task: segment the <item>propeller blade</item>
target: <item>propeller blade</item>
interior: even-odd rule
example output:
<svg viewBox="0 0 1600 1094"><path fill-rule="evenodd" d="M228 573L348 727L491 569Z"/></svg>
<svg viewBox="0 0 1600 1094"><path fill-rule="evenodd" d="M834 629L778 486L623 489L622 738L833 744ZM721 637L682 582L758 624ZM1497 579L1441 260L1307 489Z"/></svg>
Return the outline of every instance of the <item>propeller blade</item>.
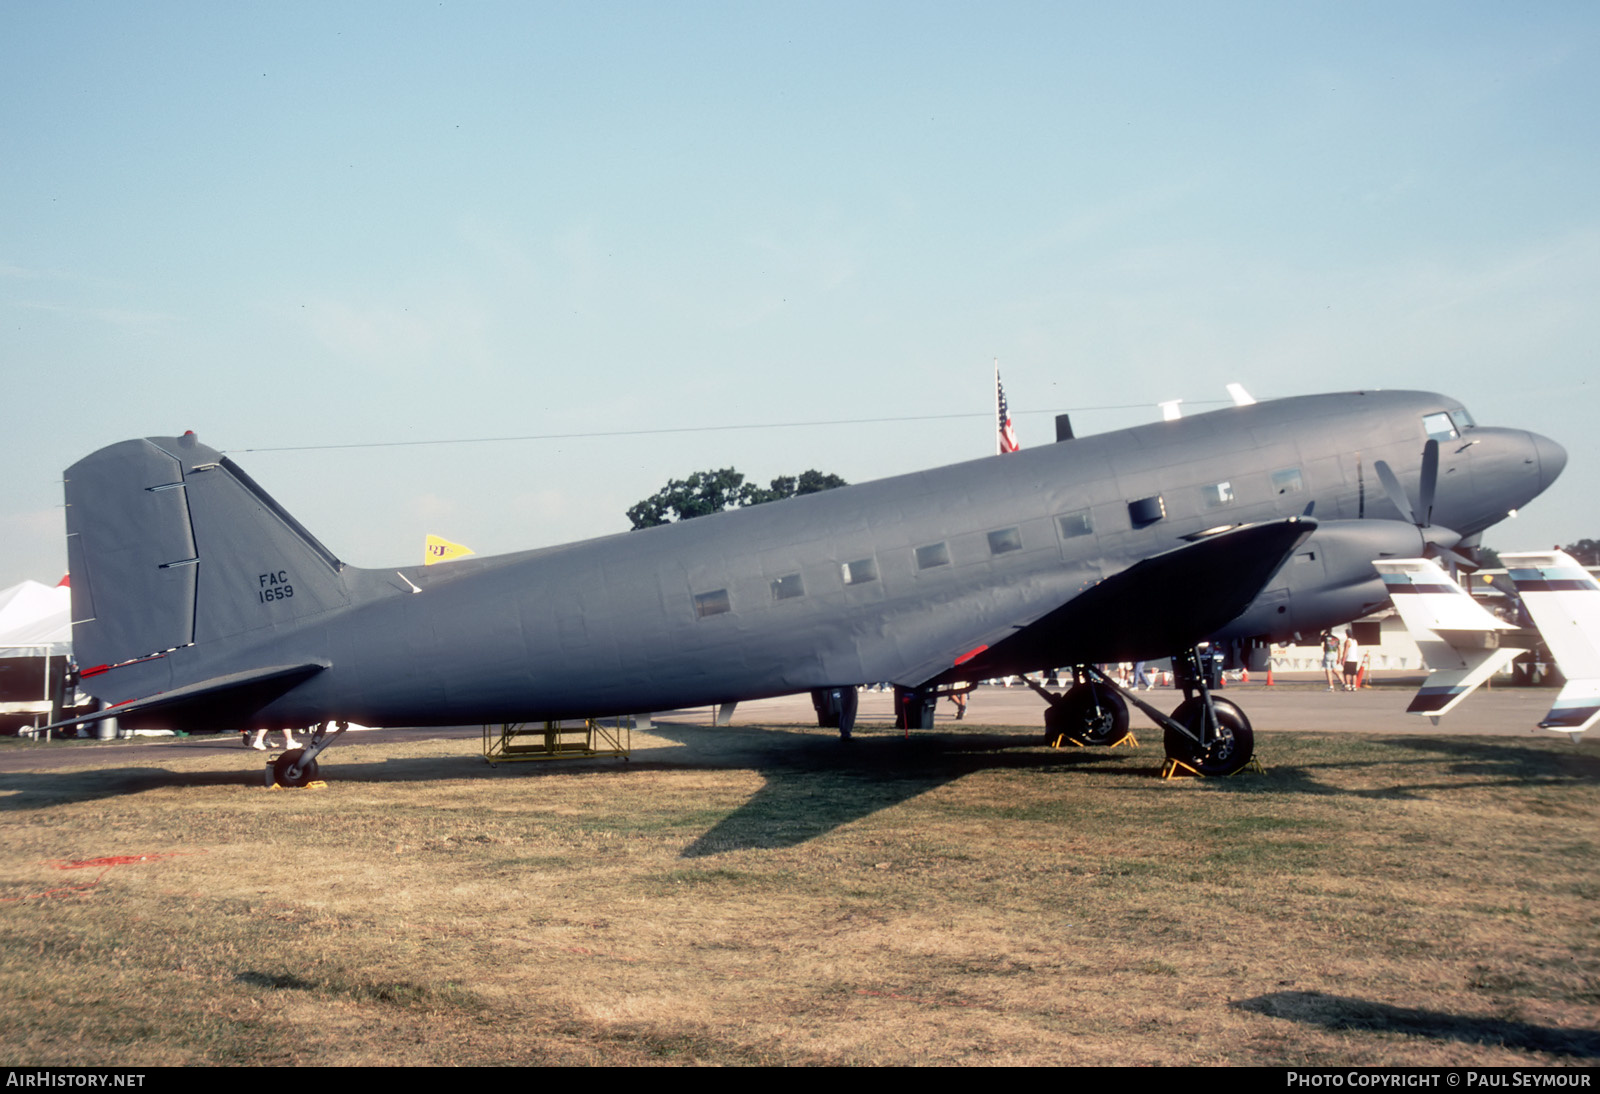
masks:
<svg viewBox="0 0 1600 1094"><path fill-rule="evenodd" d="M1420 523L1425 526L1430 525L1439 469L1439 445L1437 440L1429 438L1424 448L1421 474L1419 503Z"/></svg>
<svg viewBox="0 0 1600 1094"><path fill-rule="evenodd" d="M1402 485L1384 460L1379 460L1374 462L1374 469L1390 501L1398 510L1406 522L1414 525L1418 523Z"/></svg>

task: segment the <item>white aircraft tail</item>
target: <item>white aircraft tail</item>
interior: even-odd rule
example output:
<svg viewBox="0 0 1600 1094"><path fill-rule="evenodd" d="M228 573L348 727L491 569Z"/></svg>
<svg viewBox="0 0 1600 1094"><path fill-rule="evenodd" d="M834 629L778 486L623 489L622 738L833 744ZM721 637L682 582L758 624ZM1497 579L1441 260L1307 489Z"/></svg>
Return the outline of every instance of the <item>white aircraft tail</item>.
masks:
<svg viewBox="0 0 1600 1094"><path fill-rule="evenodd" d="M1434 724L1491 675L1504 667L1523 650L1501 644L1502 633L1518 629L1494 617L1429 559L1396 559L1374 561L1391 599L1432 672L1407 708L1409 712L1428 716Z"/></svg>
<svg viewBox="0 0 1600 1094"><path fill-rule="evenodd" d="M1600 715L1600 583L1570 556L1559 551L1502 554L1502 559L1524 605L1568 681L1540 727L1576 735L1588 729Z"/></svg>

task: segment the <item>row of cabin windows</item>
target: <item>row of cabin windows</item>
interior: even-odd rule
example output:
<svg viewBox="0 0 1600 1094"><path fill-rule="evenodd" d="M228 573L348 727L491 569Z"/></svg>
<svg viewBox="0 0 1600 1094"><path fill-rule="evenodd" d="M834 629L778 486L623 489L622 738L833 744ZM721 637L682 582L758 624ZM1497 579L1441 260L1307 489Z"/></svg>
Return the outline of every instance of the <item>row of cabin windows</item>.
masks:
<svg viewBox="0 0 1600 1094"><path fill-rule="evenodd" d="M842 583L847 586L866 584L878 580L879 572L875 557L840 563ZM696 617L703 618L731 612L731 601L726 588L693 595ZM949 565L951 561L948 544L943 541L914 548L916 568L920 571ZM992 557L1021 550L1023 546L1020 527L1014 526L988 533L987 538ZM1058 516L1058 522L1063 538L1071 538L1091 534L1093 527L1089 511L1085 509ZM775 578L770 583L772 600L779 601L805 596L802 574L794 573Z"/></svg>
<svg viewBox="0 0 1600 1094"><path fill-rule="evenodd" d="M1459 436L1459 428L1470 428L1475 424L1463 409L1450 414L1445 412L1424 416L1423 423L1428 436L1441 441ZM1165 499L1159 494L1128 502L1130 523L1138 529L1166 518ZM1093 534L1093 521L1088 508L1057 516L1061 538L1068 539ZM848 587L878 580L877 564L873 557L841 564L842 581ZM943 541L914 548L914 555L918 572L951 564L948 545ZM1238 498L1230 480L1226 480L1199 487L1203 508L1210 511L1232 503ZM1295 495L1305 491L1304 479L1299 468L1285 468L1270 473L1271 488L1275 496ZM987 533L991 557L1023 549L1020 527L1012 527ZM694 596L697 615L702 618L731 611L727 590L715 590ZM773 601L802 597L805 593L801 577L798 573L773 579L771 586Z"/></svg>
<svg viewBox="0 0 1600 1094"><path fill-rule="evenodd" d="M1165 518L1166 512L1163 496L1158 494L1128 502L1130 520L1135 528L1143 527ZM1203 509L1212 510L1231 504L1238 499L1231 481L1225 480L1201 486L1199 491ZM1298 467L1271 472L1270 479L1274 495L1281 496L1301 493L1305 489L1303 477Z"/></svg>
<svg viewBox="0 0 1600 1094"><path fill-rule="evenodd" d="M1160 494L1128 502L1130 521L1135 528L1141 528L1166 518L1165 502ZM841 578L846 587L876 581L879 575L876 559L870 558L841 563ZM1094 529L1090 510L1080 509L1056 517L1061 537L1067 539L1090 535ZM951 561L948 543L942 541L914 548L916 570L922 571L950 565ZM987 533L991 557L1021 550L1023 546L1020 528L1015 526ZM728 612L732 608L727 590L715 590L694 596L697 616L703 618ZM1200 486L1201 499L1205 509L1215 509L1236 501L1236 494L1230 480ZM1304 491L1304 480L1298 467L1271 472L1271 483L1275 495L1297 494ZM770 586L773 601L780 601L805 596L801 574L795 573L773 579Z"/></svg>
<svg viewBox="0 0 1600 1094"><path fill-rule="evenodd" d="M1128 502L1130 522L1137 529L1166 518L1165 499L1159 494ZM1061 538L1068 539L1093 534L1093 521L1088 508L1057 516ZM849 587L878 580L877 564L873 557L840 564L843 583ZM951 560L947 544L943 541L914 548L915 565L919 571L950 565ZM1237 501L1232 481L1225 480L1199 487L1202 504L1209 511ZM1306 489L1300 469L1287 467L1269 474L1274 496L1300 494ZM1021 528L1013 527L987 533L991 557L1022 549ZM731 611L727 590L716 590L694 596L697 615L702 618ZM1442 440L1458 436L1457 422L1446 412L1425 416L1422 422L1429 437ZM804 591L801 576L797 573L776 578L770 583L773 601L803 597ZM1454 412L1463 429L1475 424L1463 409Z"/></svg>

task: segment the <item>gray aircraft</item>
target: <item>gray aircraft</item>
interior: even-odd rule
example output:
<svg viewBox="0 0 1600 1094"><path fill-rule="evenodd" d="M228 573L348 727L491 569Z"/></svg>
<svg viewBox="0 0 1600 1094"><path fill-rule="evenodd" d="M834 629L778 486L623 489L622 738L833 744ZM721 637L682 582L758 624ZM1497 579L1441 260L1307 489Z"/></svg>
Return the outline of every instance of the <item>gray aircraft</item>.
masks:
<svg viewBox="0 0 1600 1094"><path fill-rule="evenodd" d="M1119 736L1128 716L1121 692L1094 664L1175 656L1188 698L1170 717L1132 698L1165 728L1167 752L1208 774L1231 773L1250 759L1253 735L1242 711L1207 690L1193 650L1206 638L1252 647L1355 619L1387 601L1373 559L1447 554L1547 489L1567 459L1560 445L1528 431L1477 426L1457 400L1425 392L1377 391L1279 399L1121 430L585 542L429 567L362 569L343 563L234 463L190 434L114 443L65 471L74 643L84 689L111 706L97 714L197 731L316 726L312 744L277 761L280 782L303 784L346 721L377 725L491 724L675 709L801 692L839 697L832 717L848 737L859 683L893 682L907 725L924 724L936 696L985 678L1072 666L1074 684L1048 706L1046 728L1100 744Z"/></svg>

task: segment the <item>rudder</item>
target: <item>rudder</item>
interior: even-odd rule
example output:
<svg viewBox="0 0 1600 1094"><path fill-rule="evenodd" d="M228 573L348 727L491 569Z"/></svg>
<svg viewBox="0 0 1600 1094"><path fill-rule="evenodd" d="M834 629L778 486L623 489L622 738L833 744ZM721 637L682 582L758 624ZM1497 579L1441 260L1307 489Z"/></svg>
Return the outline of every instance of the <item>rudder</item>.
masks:
<svg viewBox="0 0 1600 1094"><path fill-rule="evenodd" d="M65 474L69 568L72 579L74 648L79 664L88 667L115 665L246 631L284 625L349 603L342 563L238 467L190 433L177 437L126 441L101 449L73 465Z"/></svg>

